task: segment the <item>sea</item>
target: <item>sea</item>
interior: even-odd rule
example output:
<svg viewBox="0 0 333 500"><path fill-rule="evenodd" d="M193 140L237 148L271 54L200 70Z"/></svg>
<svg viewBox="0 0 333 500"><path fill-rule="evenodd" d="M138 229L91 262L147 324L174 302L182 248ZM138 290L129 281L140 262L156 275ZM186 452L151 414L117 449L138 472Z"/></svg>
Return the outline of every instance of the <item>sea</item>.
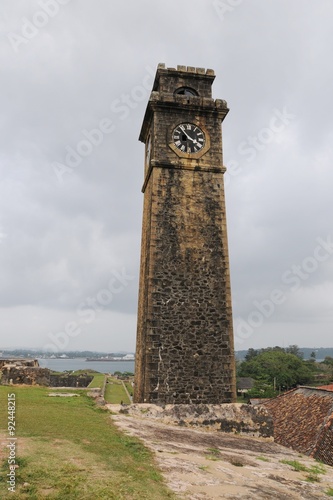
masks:
<svg viewBox="0 0 333 500"><path fill-rule="evenodd" d="M134 360L124 361L86 361L86 358L63 358L65 359L38 358L40 367L60 372L67 371L72 371L90 369L103 373L114 373L115 371L124 372L130 372L134 373Z"/></svg>

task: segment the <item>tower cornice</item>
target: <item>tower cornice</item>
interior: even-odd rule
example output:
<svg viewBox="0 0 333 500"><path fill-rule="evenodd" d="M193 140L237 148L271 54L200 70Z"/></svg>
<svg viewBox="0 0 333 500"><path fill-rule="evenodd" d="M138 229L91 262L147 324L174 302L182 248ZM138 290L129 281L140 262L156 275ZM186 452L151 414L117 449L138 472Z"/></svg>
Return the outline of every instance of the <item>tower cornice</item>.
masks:
<svg viewBox="0 0 333 500"><path fill-rule="evenodd" d="M181 170L188 170L193 171L198 173L203 172L211 172L217 174L223 174L227 171L225 166L216 166L206 163L194 164L193 161L189 161L179 160L174 162L166 161L160 161L152 160L147 172L142 188L142 193L144 193L146 189L153 168L159 168Z"/></svg>
<svg viewBox="0 0 333 500"><path fill-rule="evenodd" d="M168 94L164 94L156 91L152 91L149 102L148 102L142 126L139 137L139 140L144 143L146 142L153 115L155 113L161 111L165 111L185 113L194 113L204 115L215 114L220 120L222 122L228 113L229 109L226 100L209 98L197 96L187 96Z"/></svg>

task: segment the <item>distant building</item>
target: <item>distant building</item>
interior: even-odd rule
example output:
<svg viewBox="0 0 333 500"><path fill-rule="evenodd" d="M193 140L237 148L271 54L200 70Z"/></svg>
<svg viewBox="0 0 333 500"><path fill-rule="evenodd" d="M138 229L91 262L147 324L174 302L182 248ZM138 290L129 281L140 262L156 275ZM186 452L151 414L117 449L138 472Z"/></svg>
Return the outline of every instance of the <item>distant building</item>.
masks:
<svg viewBox="0 0 333 500"><path fill-rule="evenodd" d="M255 381L253 378L249 377L239 377L237 380L237 395L245 397L245 396L248 392L250 390L254 387Z"/></svg>
<svg viewBox="0 0 333 500"><path fill-rule="evenodd" d="M125 360L134 360L135 358L134 354L131 354L129 353L125 355L125 357L124 355L122 359Z"/></svg>

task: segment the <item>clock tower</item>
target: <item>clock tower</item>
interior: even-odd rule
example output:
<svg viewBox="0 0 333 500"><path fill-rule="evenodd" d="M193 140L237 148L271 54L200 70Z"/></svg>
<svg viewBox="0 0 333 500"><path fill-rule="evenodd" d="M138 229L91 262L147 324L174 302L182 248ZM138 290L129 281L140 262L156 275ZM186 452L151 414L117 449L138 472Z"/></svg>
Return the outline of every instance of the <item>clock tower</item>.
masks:
<svg viewBox="0 0 333 500"><path fill-rule="evenodd" d="M225 170L222 160L222 141L221 124L228 112L226 101L212 99L212 86L215 76L213 70L191 67L165 68L165 64L159 64L144 118L139 140L145 144L145 172L143 185L144 201L135 377L134 402L146 402L159 404L180 403L221 404L235 401L235 370L229 264L223 177Z"/></svg>

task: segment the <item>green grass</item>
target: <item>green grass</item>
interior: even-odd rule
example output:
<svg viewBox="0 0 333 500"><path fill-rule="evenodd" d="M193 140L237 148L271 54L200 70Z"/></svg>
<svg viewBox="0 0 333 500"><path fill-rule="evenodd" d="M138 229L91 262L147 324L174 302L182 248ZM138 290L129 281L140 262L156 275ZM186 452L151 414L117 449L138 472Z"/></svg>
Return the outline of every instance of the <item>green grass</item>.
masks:
<svg viewBox="0 0 333 500"><path fill-rule="evenodd" d="M295 471L303 471L308 472L314 474L324 474L326 473L326 469L324 465L323 464L319 462L315 465L308 467L296 460L292 461L288 460L281 460L280 463L286 464L291 466L293 467Z"/></svg>
<svg viewBox="0 0 333 500"><path fill-rule="evenodd" d="M129 396L133 396L133 387L131 383L129 382L125 382L125 385L127 389L129 394L131 395Z"/></svg>
<svg viewBox="0 0 333 500"><path fill-rule="evenodd" d="M291 466L292 468L293 466L293 470L298 472L303 471L307 472L308 471L308 467L307 467L296 460L281 460L280 463L286 464Z"/></svg>
<svg viewBox="0 0 333 500"><path fill-rule="evenodd" d="M94 378L89 385L88 388L102 388L104 381L105 375L101 373L95 373L94 376Z"/></svg>
<svg viewBox="0 0 333 500"><path fill-rule="evenodd" d="M5 408L8 392L15 392L17 408L16 418L17 434L17 482L16 493L8 494L5 475L8 471L6 456L7 450L1 450L3 459L0 477L0 498L9 498L14 500L30 498L36 500L47 497L52 500L88 500L97 498L101 500L123 500L127 499L140 500L176 498L166 487L158 470L155 466L151 452L144 447L141 442L120 432L112 423L108 412L96 406L91 398L87 396L85 391L75 390L81 396L74 398L48 397L49 389L39 387L19 387L11 388L0 386L0 428L3 435L7 437Z"/></svg>
<svg viewBox="0 0 333 500"><path fill-rule="evenodd" d="M206 471L208 470L208 466L202 465L201 464L198 468L199 470Z"/></svg>
<svg viewBox="0 0 333 500"><path fill-rule="evenodd" d="M320 482L320 479L318 475L314 473L309 473L306 477L306 481L314 483L315 482Z"/></svg>
<svg viewBox="0 0 333 500"><path fill-rule="evenodd" d="M333 488L329 488L325 493L327 494L325 495L332 496L333 496Z"/></svg>
<svg viewBox="0 0 333 500"><path fill-rule="evenodd" d="M318 462L318 464L313 466L309 469L311 473L318 474L324 474L326 473L326 469L323 463Z"/></svg>
<svg viewBox="0 0 333 500"><path fill-rule="evenodd" d="M112 404L120 404L122 400L122 403L129 404L130 402L128 397L120 380L113 378L108 378L108 383L106 384L106 388L104 398L107 403Z"/></svg>
<svg viewBox="0 0 333 500"><path fill-rule="evenodd" d="M68 374L66 373L73 375L93 375L101 373L91 369L77 369L79 370L72 371L68 370L63 372L55 372L53 373L64 374Z"/></svg>
<svg viewBox="0 0 333 500"><path fill-rule="evenodd" d="M305 479L309 482L320 482L319 474L325 474L326 470L323 464L319 462L315 465L308 467L296 460L295 461L285 460L281 460L280 463L283 463L292 466L294 470L299 472L302 471L308 473Z"/></svg>
<svg viewBox="0 0 333 500"><path fill-rule="evenodd" d="M211 460L214 462L216 462L218 460L220 460L221 456L220 450L217 448L207 448L207 454L206 456L207 460Z"/></svg>
<svg viewBox="0 0 333 500"><path fill-rule="evenodd" d="M215 461L219 460L220 454L220 452L218 448L208 448L206 453L206 459L208 460Z"/></svg>
<svg viewBox="0 0 333 500"><path fill-rule="evenodd" d="M271 461L267 458L262 456L258 456L257 458L256 456L257 460L260 460L265 462L269 462Z"/></svg>
<svg viewBox="0 0 333 500"><path fill-rule="evenodd" d="M210 453L208 454L211 454L215 456L220 456L220 452L218 448L209 448L206 450Z"/></svg>

